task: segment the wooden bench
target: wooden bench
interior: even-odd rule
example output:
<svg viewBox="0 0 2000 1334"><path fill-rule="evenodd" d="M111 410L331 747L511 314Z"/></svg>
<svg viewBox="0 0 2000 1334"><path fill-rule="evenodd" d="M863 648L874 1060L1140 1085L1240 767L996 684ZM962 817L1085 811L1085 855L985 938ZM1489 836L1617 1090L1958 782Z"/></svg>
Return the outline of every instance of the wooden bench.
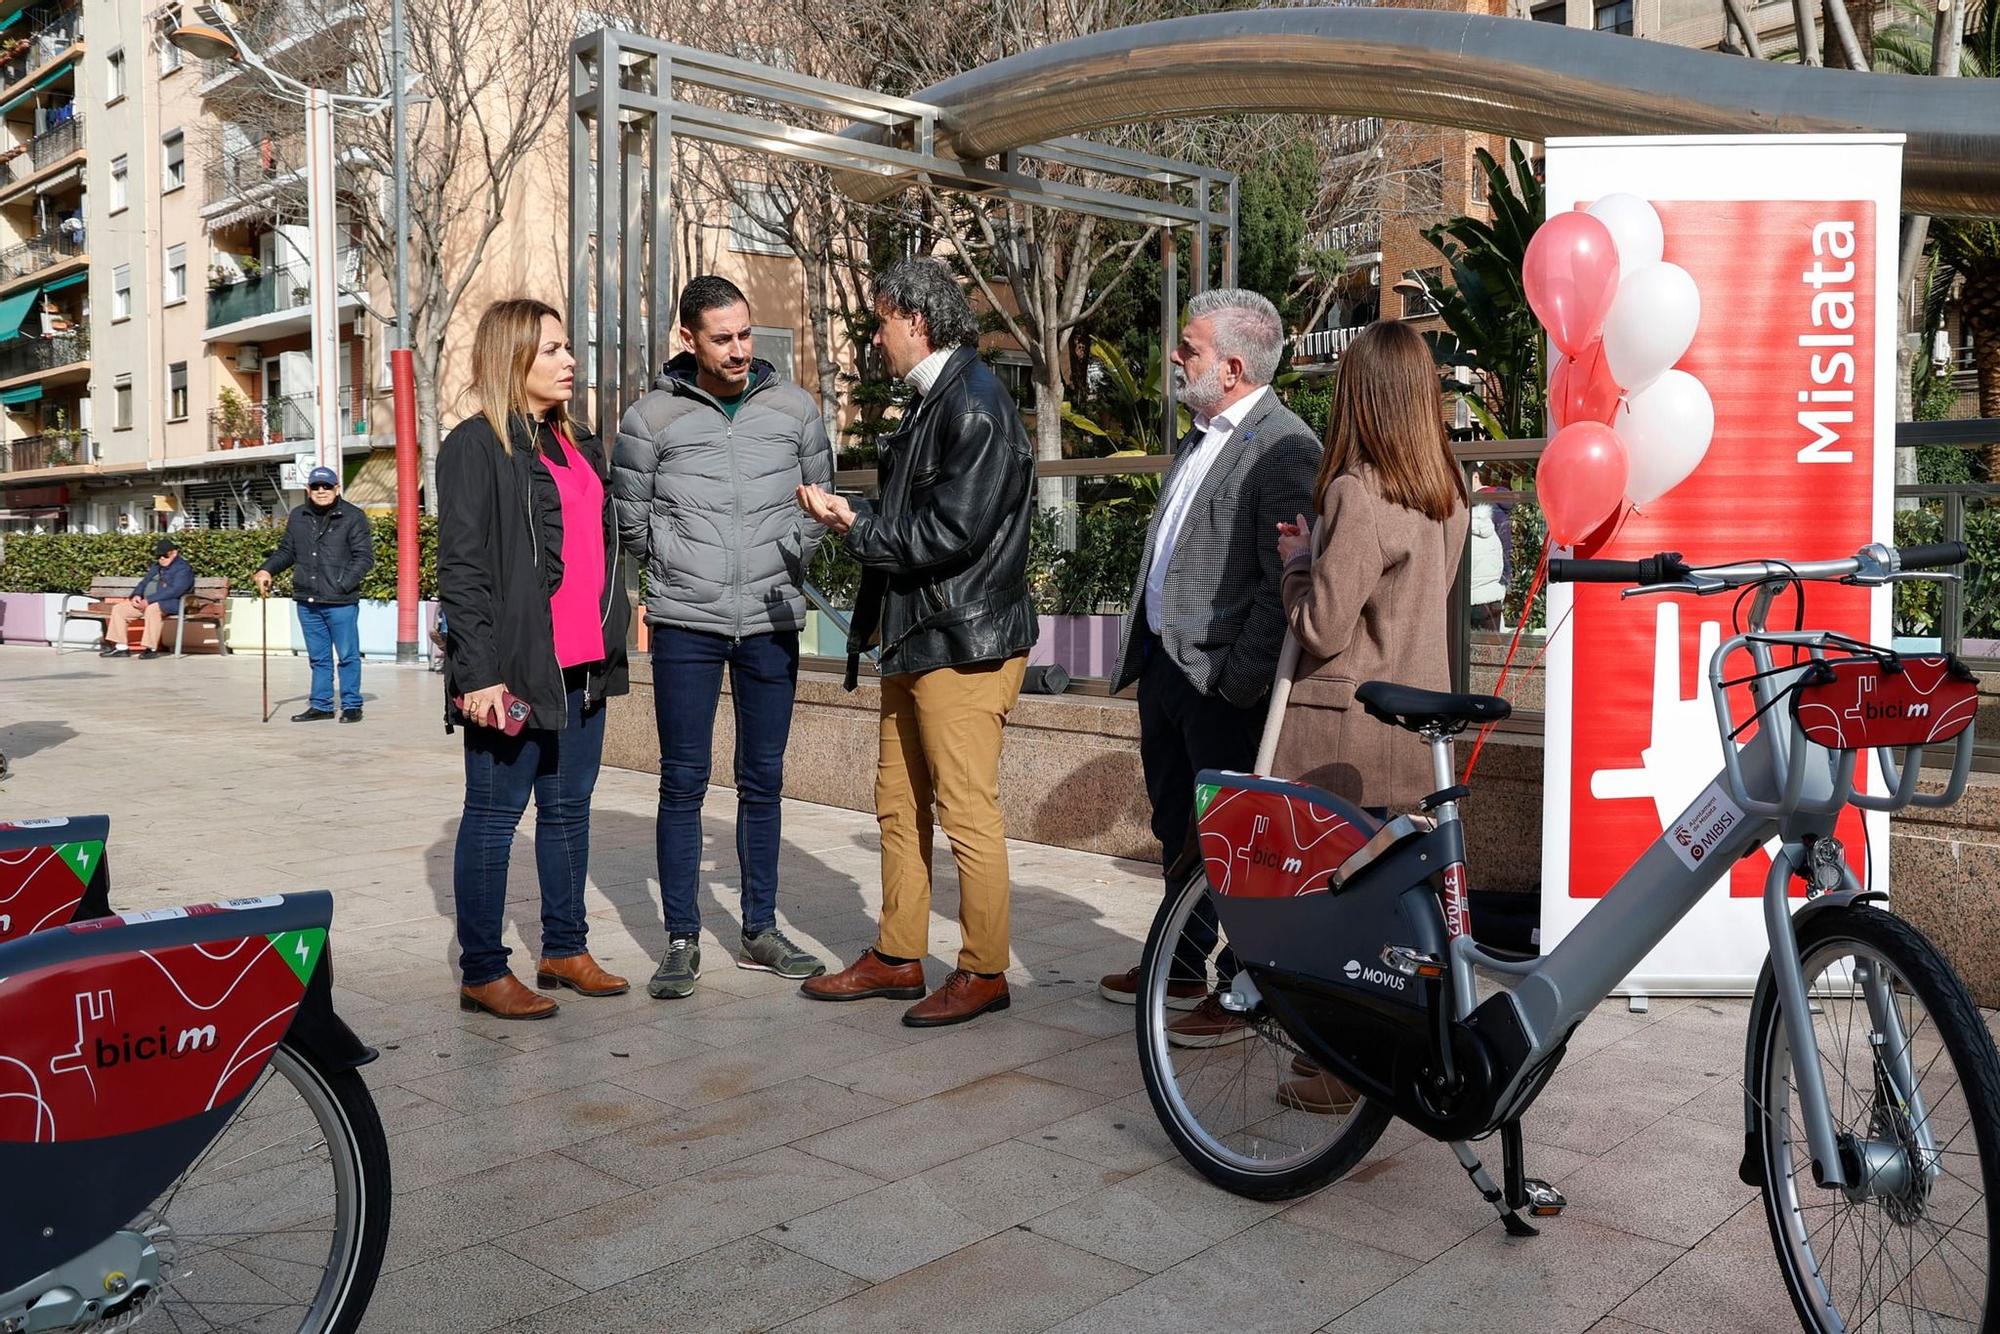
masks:
<svg viewBox="0 0 2000 1334"><path fill-rule="evenodd" d="M187 622L212 625L221 653L230 653L224 630L230 581L221 577L197 577L192 593L183 598L180 614L165 616L163 626L171 625L176 656L183 652L184 633ZM66 629L71 620L93 621L107 628L113 605L130 598L140 582L138 577L94 577L87 593L66 595L57 645L59 651L67 650ZM129 628L127 648L136 646L143 631L143 623L135 620Z"/></svg>

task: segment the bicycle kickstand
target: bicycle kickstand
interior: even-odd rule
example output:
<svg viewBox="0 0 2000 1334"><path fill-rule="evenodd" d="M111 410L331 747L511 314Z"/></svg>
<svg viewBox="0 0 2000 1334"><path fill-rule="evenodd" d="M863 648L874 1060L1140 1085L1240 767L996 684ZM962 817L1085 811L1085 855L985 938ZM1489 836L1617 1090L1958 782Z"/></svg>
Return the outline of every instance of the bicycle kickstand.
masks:
<svg viewBox="0 0 2000 1334"><path fill-rule="evenodd" d="M1524 1175L1522 1138L1518 1120L1511 1120L1501 1126L1506 1188L1504 1192L1493 1182L1480 1159L1468 1143L1454 1140L1450 1146L1481 1196L1494 1206L1509 1236L1526 1237L1539 1235L1539 1230L1520 1216L1518 1211L1524 1207L1534 1217L1554 1217L1566 1206L1566 1199L1547 1182Z"/></svg>

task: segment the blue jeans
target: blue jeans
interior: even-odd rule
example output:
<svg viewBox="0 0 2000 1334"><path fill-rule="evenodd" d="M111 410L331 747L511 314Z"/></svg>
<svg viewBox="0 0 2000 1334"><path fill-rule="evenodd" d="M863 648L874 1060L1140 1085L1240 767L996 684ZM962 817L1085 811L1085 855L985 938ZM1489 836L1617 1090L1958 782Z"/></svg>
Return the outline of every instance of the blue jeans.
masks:
<svg viewBox="0 0 2000 1334"><path fill-rule="evenodd" d="M662 755L656 842L665 921L669 933L694 934L700 930L697 884L702 848L701 810L709 780L713 729L725 663L729 669L735 719L736 841L741 872L743 932L751 935L775 926L784 756L795 698L799 656L799 635L785 630L732 641L722 636L657 625L653 627L652 658L656 720Z"/></svg>
<svg viewBox="0 0 2000 1334"><path fill-rule="evenodd" d="M361 658L358 636L358 605L312 605L303 601L296 604L312 672L310 708L330 712L334 709L335 657L339 660L340 705L343 711L361 709Z"/></svg>
<svg viewBox="0 0 2000 1334"><path fill-rule="evenodd" d="M583 897L589 850L590 804L601 761L605 711L600 702L584 713L581 675L574 669L565 676L569 684L567 725L560 731L530 727L513 738L492 727L464 727L466 791L454 856L454 891L462 970L466 986L483 985L507 974L509 951L502 943L511 845L531 794L536 804L536 862L541 891L541 958L563 958L585 953L587 932Z"/></svg>

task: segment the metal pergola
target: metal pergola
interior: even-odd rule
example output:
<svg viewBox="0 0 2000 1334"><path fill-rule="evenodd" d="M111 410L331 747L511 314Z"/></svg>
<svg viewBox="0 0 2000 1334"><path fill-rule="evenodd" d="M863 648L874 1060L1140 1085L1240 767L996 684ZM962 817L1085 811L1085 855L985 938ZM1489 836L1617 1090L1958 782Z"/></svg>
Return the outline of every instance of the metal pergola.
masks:
<svg viewBox="0 0 2000 1334"><path fill-rule="evenodd" d="M595 337L579 341L578 395L589 395L592 421L608 431L666 358L675 317L673 146L677 137L815 164L870 181L872 195L883 181L940 188L1160 228L1163 348L1178 337L1180 307L1177 268L1179 232L1190 233L1190 288L1197 292L1207 285L1213 247L1219 245L1221 283L1232 286L1236 275L1238 182L1233 172L1071 138L1029 145L977 161L938 153L941 108L621 31L599 30L571 44L569 304L573 326L583 312L596 312ZM787 109L842 123L845 134L788 123L767 113ZM1175 439L1172 377L1163 375L1162 438ZM1080 184L1050 170L1088 172L1115 188ZM682 96L693 89L708 93L710 102ZM743 111L713 104L734 99Z"/></svg>

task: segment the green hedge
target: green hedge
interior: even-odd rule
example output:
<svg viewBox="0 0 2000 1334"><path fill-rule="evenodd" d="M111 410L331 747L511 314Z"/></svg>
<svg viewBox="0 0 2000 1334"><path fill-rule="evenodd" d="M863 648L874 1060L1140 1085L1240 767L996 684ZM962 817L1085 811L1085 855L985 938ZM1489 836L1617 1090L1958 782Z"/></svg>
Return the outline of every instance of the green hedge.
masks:
<svg viewBox="0 0 2000 1334"><path fill-rule="evenodd" d="M0 559L0 592L84 593L94 578L139 576L151 560L158 533L10 535L4 539L4 559ZM228 578L232 591L253 592L252 573L276 547L282 535L276 527L241 529L187 529L173 534L197 576ZM396 524L392 515L371 518L375 563L360 589L363 598L389 600L395 598L397 569ZM435 598L435 519L425 517L420 528L420 591L423 598ZM290 572L275 578L274 593L290 595Z"/></svg>

